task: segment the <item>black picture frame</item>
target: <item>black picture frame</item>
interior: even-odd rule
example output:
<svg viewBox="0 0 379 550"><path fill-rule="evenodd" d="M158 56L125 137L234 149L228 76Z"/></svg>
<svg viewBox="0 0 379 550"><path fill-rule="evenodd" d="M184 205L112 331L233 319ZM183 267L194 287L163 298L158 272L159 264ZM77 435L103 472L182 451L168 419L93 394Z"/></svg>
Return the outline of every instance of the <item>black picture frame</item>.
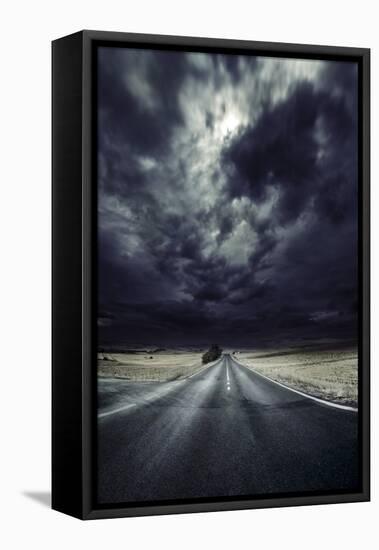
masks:
<svg viewBox="0 0 379 550"><path fill-rule="evenodd" d="M234 40L150 35L85 30L52 42L52 179L53 187L52 208L53 212L52 370L52 509L83 519L89 519L258 508L366 501L370 499L370 236L369 182L370 178L370 49L274 43ZM358 61L359 73L359 269L360 289L359 322L360 339L359 352L359 416L362 482L360 492L335 494L289 495L275 497L210 499L202 502L175 502L126 506L97 506L94 493L94 473L96 466L96 424L94 420L96 373L95 365L96 303L96 194L94 190L96 167L94 144L96 140L95 117L96 101L94 97L96 70L93 60L95 48L100 44L193 51L252 54L313 59Z"/></svg>

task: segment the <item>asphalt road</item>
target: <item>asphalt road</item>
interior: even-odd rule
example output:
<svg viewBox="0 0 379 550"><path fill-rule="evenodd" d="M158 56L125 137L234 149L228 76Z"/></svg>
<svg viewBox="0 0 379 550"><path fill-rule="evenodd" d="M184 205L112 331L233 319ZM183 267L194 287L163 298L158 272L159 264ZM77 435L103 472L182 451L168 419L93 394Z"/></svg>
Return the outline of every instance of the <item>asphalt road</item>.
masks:
<svg viewBox="0 0 379 550"><path fill-rule="evenodd" d="M267 380L235 362L230 355L225 355L214 365L185 380L162 383L141 383L104 379L99 380L98 447L98 499L100 503L112 503L228 496L259 495L264 494L348 489L353 491L357 488L359 473L357 431L357 413L332 408L301 396Z"/></svg>

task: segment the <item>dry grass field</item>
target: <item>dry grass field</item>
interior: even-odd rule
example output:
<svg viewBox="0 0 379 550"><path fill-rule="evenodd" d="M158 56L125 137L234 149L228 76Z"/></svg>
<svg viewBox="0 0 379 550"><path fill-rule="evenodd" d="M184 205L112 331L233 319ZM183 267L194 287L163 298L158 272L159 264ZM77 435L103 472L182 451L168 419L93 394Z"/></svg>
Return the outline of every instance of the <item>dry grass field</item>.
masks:
<svg viewBox="0 0 379 550"><path fill-rule="evenodd" d="M356 406L358 397L358 370L357 351L356 347L333 348L325 345L309 347L284 347L280 349L248 350L234 352L234 357L244 365L272 379L309 394L338 403ZM204 351L174 350L135 350L121 353L98 353L98 376L103 377L119 378L132 381L165 381L182 379L191 375L203 368L201 357Z"/></svg>
<svg viewBox="0 0 379 550"><path fill-rule="evenodd" d="M202 352L181 351L173 350L166 350L162 351L137 351L121 353L98 353L98 375L104 377L110 377L121 378L133 381L163 381L179 379L189 376L199 370L203 367L201 360Z"/></svg>
<svg viewBox="0 0 379 550"><path fill-rule="evenodd" d="M268 377L311 395L338 403L356 406L358 398L358 368L357 349L353 347L342 349L327 349L321 345L320 349L290 348L278 350L252 351L236 352L236 358L245 365Z"/></svg>

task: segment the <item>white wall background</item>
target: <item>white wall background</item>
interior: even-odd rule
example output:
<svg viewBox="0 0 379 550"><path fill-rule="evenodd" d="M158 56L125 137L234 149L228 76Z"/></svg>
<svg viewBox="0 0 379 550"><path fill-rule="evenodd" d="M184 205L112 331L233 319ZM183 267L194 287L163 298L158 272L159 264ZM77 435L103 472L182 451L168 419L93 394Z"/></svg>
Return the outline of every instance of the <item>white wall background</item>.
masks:
<svg viewBox="0 0 379 550"><path fill-rule="evenodd" d="M242 547L307 549L372 547L377 534L378 512L378 439L374 432L377 426L379 396L376 388L377 346L373 337L373 502L357 504L98 521L84 523L52 511L29 494L36 493L45 501L50 482L50 95L50 40L84 28L124 31L368 47L372 47L372 187L373 220L372 229L373 253L373 336L378 325L378 257L375 253L379 227L377 178L378 116L376 100L379 92L379 41L375 4L372 0L350 1L319 0L311 3L303 0L227 1L217 0L146 0L130 1L108 0L20 1L3 2L0 11L1 28L0 69L0 175L0 248L1 252L0 289L1 380L0 399L0 462L0 540L3 548L94 548L189 549Z"/></svg>

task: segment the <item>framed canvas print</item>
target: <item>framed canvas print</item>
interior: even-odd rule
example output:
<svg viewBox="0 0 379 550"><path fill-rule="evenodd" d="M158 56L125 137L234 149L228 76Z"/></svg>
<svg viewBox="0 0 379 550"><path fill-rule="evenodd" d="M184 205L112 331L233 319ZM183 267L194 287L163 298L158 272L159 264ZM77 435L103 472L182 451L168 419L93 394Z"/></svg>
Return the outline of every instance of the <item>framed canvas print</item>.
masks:
<svg viewBox="0 0 379 550"><path fill-rule="evenodd" d="M85 31L53 41L53 508L83 519L358 501L369 500L369 50L363 49Z"/></svg>

